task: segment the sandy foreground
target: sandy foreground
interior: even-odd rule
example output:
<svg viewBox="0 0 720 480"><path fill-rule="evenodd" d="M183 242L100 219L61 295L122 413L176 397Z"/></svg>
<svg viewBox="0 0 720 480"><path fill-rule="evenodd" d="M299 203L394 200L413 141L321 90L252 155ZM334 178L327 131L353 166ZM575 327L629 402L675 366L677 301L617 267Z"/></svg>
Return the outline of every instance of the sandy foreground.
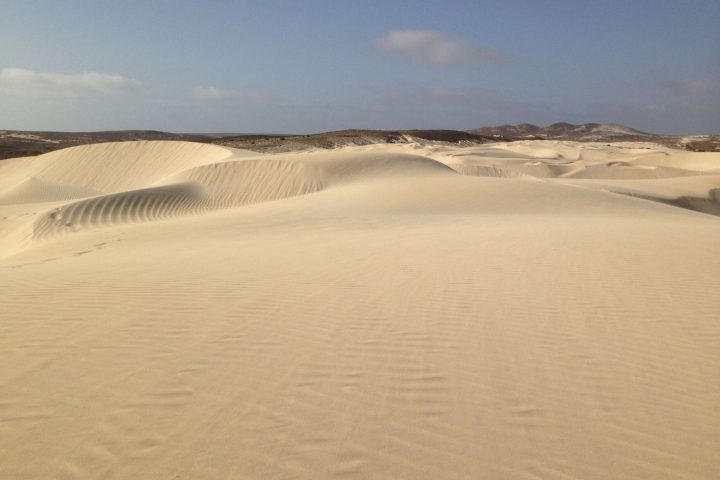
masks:
<svg viewBox="0 0 720 480"><path fill-rule="evenodd" d="M462 147L435 145L383 145L269 155L183 142L127 142L76 147L35 157L0 161L0 479L718 479L720 468L720 216L720 153L684 153L651 144L580 144L569 142L523 142Z"/></svg>

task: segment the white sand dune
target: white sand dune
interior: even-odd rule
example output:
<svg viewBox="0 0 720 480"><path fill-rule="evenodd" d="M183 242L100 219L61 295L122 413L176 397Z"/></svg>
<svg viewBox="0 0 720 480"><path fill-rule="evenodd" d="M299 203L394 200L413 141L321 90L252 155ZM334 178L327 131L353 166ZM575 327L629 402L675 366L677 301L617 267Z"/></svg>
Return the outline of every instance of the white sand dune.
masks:
<svg viewBox="0 0 720 480"><path fill-rule="evenodd" d="M546 141L459 147L436 144L379 145L269 155L183 142L133 142L76 147L36 157L0 161L0 478L388 479L715 479L720 471L720 216L720 155L681 152L650 144L584 144Z"/></svg>

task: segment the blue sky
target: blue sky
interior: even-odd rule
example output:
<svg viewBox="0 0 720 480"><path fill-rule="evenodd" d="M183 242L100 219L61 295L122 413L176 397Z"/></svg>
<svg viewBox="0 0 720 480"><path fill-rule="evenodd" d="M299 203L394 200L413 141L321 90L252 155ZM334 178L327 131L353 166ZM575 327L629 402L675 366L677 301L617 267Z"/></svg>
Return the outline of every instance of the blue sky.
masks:
<svg viewBox="0 0 720 480"><path fill-rule="evenodd" d="M57 130L152 129L185 132L264 132L305 133L348 128L443 128L464 129L508 123L613 122L660 133L720 133L720 1L580 1L452 1L344 1L222 1L0 0L0 129Z"/></svg>

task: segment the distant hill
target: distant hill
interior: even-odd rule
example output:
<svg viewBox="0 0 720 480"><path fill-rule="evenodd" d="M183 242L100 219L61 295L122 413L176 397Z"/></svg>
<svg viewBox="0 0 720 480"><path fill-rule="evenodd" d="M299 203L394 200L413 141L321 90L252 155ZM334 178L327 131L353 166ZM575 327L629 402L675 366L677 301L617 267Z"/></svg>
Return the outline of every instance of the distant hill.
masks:
<svg viewBox="0 0 720 480"><path fill-rule="evenodd" d="M106 131L94 132L48 132L0 130L0 159L36 155L64 148L80 145L107 142L142 140L169 140L192 141L233 147L261 152L276 152L305 150L315 148L334 148L350 145L364 145L378 143L408 143L416 141L434 141L454 143L483 143L499 140L493 137L487 137L463 131L449 130L346 130L307 135L283 134L180 134L147 130Z"/></svg>
<svg viewBox="0 0 720 480"><path fill-rule="evenodd" d="M477 128L467 132L511 141L516 140L541 140L545 139L590 142L651 142L665 145L671 147L696 151L720 151L720 136L710 135L679 136L675 135L664 135L646 132L621 125L610 123L603 124L595 123L575 124L560 122L544 127L531 124L507 125Z"/></svg>
<svg viewBox="0 0 720 480"><path fill-rule="evenodd" d="M537 132L541 130L541 127L531 124L523 123L525 124L513 125L508 125L510 124L490 127L483 127L467 131L470 133L494 137L505 137L512 138L533 136Z"/></svg>
<svg viewBox="0 0 720 480"><path fill-rule="evenodd" d="M0 130L0 159L37 155L73 146L96 143L141 140L168 140L210 143L261 152L286 152L318 148L329 149L352 145L365 145L381 143L441 142L467 145L501 141L550 139L559 140L612 142L635 141L660 143L672 147L698 151L720 151L720 136L699 135L682 137L652 134L616 124L605 124L589 123L578 125L561 122L545 127L529 124L494 126L465 131L436 129L426 130L369 130L353 129L306 135L286 134L181 134L150 130L133 130L86 132L47 132Z"/></svg>
<svg viewBox="0 0 720 480"><path fill-rule="evenodd" d="M308 135L246 135L212 139L213 144L228 146L262 152L278 152L304 150L315 148L331 149L351 145L364 145L384 143L437 142L478 144L499 140L496 138L455 130L371 130L349 129L351 130L334 131Z"/></svg>
<svg viewBox="0 0 720 480"><path fill-rule="evenodd" d="M60 149L87 144L110 142L140 140L174 140L207 142L211 139L205 136L192 134L179 134L150 130L131 130L87 132L49 132L0 130L0 159L37 155Z"/></svg>
<svg viewBox="0 0 720 480"><path fill-rule="evenodd" d="M578 125L564 122L560 122L544 127L530 124L510 125L505 125L493 127L487 127L470 130L470 133L493 136L498 135L514 139L521 138L556 139L582 141L652 141L662 136L611 123L606 124L588 123Z"/></svg>

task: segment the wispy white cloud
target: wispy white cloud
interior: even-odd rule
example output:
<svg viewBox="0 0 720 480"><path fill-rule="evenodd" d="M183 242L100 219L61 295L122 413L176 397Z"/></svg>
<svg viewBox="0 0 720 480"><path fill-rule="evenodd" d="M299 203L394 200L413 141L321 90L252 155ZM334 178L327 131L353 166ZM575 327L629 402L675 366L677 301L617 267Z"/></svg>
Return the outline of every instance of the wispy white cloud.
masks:
<svg viewBox="0 0 720 480"><path fill-rule="evenodd" d="M427 30L403 29L405 30L391 30L381 37L375 39L374 44L383 51L405 57L419 63L434 65L472 65L496 63L504 59L503 55L490 49L481 48L469 43L462 39L439 31Z"/></svg>
<svg viewBox="0 0 720 480"><path fill-rule="evenodd" d="M34 90L42 90L47 92L58 91L91 91L107 93L114 91L135 88L142 84L137 80L114 74L105 74L94 72L86 72L75 74L47 73L18 68L2 68L0 72L0 86Z"/></svg>

